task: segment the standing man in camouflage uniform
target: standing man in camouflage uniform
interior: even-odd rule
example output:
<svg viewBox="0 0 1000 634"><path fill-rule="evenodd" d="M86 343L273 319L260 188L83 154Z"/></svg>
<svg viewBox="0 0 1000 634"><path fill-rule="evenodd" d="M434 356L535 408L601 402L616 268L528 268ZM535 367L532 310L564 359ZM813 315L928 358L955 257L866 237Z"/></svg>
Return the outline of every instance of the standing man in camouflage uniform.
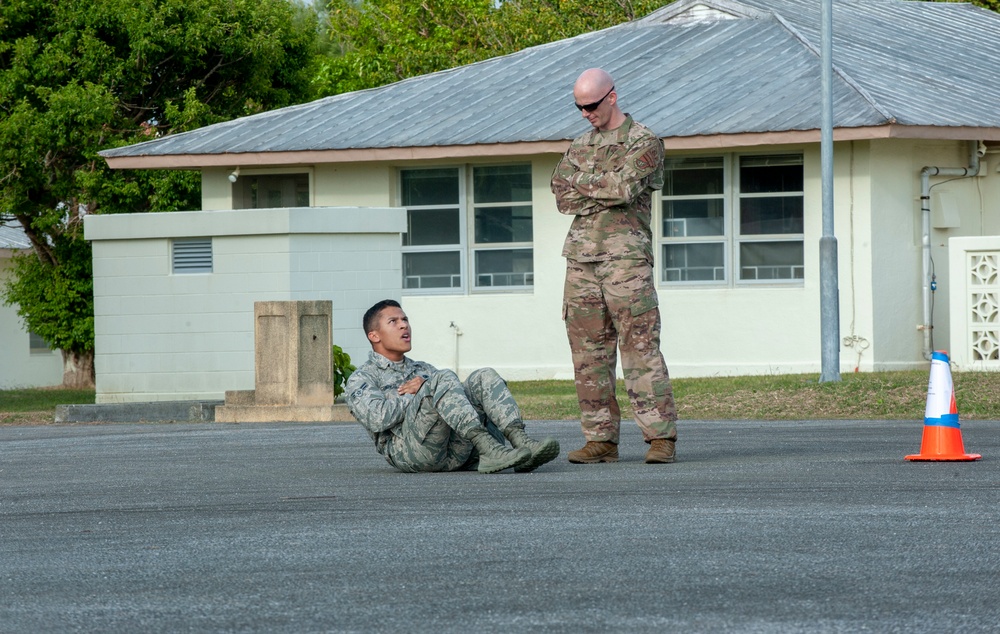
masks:
<svg viewBox="0 0 1000 634"><path fill-rule="evenodd" d="M663 143L656 135L620 110L612 76L596 67L580 74L573 91L577 108L594 129L575 139L554 170L551 185L560 212L574 217L562 251L567 260L563 312L573 359L585 446L568 454L570 463L617 462L621 413L615 397L617 350L620 346L625 385L633 407L635 418L649 447L645 463L669 463L675 460L677 414L667 368L660 349L660 318L652 268L651 194L663 186Z"/></svg>
<svg viewBox="0 0 1000 634"><path fill-rule="evenodd" d="M526 435L520 411L502 378L491 368L475 370L464 383L450 370L439 371L429 364L409 359L404 355L411 350L411 329L407 317L396 300L383 300L370 308L363 317L363 325L372 348L368 361L351 374L345 388L347 404L354 417L364 426L375 443L376 449L393 466L403 472L450 471L476 468L486 474L511 468L526 473L555 458L560 451L556 439L536 441ZM505 447L505 438L514 448Z"/></svg>

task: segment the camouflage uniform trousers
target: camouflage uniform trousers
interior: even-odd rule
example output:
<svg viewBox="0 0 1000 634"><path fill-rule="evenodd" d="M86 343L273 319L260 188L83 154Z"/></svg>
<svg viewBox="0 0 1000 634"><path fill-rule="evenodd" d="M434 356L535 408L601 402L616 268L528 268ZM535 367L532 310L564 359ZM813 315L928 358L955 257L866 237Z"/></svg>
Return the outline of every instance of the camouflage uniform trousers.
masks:
<svg viewBox="0 0 1000 634"><path fill-rule="evenodd" d="M659 438L676 439L677 412L667 368L660 349L660 318L651 267L645 260L622 260L590 262L567 261L563 311L573 360L583 433L587 441L619 441L621 411L615 396L617 351L619 342L625 386L633 408L634 415L646 441Z"/></svg>
<svg viewBox="0 0 1000 634"><path fill-rule="evenodd" d="M520 411L504 380L491 367L474 371L463 384L451 370L442 370L431 376L421 387L408 406L404 421L387 446L386 455L392 465L403 472L451 471L463 469L470 460L478 455L468 437L476 428L485 428L502 445L505 441L502 430L510 426L523 426Z"/></svg>

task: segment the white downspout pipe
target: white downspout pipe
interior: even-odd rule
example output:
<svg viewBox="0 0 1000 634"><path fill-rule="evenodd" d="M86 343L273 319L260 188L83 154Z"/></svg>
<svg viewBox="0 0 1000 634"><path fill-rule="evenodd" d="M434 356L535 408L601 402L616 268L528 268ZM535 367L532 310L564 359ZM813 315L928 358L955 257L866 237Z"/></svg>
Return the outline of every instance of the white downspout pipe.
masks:
<svg viewBox="0 0 1000 634"><path fill-rule="evenodd" d="M932 272L931 259L931 241L930 176L968 177L978 175L980 166L979 143L973 140L970 144L969 167L961 168L924 167L921 171L921 204L922 226L923 315L922 324L917 328L923 332L923 355L926 360L930 360L934 351L933 342L933 333L932 294L936 289L936 281Z"/></svg>
<svg viewBox="0 0 1000 634"><path fill-rule="evenodd" d="M449 327L454 329L455 339L454 362L454 370L456 374L459 374L459 339L463 334L459 326L452 320Z"/></svg>

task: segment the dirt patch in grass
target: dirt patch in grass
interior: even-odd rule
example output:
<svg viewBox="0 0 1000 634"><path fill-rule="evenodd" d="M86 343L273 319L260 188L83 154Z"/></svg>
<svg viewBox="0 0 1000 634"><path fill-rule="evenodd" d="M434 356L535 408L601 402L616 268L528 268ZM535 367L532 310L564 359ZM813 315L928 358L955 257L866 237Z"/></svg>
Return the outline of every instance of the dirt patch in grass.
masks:
<svg viewBox="0 0 1000 634"><path fill-rule="evenodd" d="M10 412L0 412L0 426L26 426L49 425L54 423L54 410L44 410L42 411Z"/></svg>

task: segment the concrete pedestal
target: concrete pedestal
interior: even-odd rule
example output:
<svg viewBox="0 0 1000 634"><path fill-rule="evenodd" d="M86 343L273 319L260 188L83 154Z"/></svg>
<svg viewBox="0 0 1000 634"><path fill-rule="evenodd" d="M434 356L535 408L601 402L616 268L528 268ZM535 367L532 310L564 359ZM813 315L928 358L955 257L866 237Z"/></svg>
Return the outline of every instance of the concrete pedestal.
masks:
<svg viewBox="0 0 1000 634"><path fill-rule="evenodd" d="M328 300L314 301L267 301L254 303L255 369L255 390L225 391L225 405L215 409L215 421L220 422L312 422L353 420L345 405L334 405L331 352L332 302Z"/></svg>

